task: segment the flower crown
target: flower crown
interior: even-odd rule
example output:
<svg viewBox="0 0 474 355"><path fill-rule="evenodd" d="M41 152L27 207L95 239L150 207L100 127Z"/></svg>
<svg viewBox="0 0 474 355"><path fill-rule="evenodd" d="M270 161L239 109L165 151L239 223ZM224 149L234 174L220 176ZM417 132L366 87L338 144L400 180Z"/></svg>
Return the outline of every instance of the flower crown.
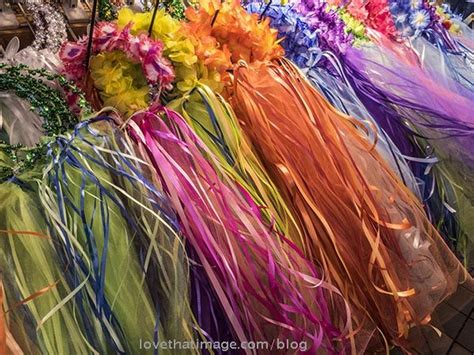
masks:
<svg viewBox="0 0 474 355"><path fill-rule="evenodd" d="M284 55L284 50L279 44L277 30L270 28L268 18L260 21L258 14L250 14L243 8L238 0L227 0L222 2L214 0L200 0L198 10L190 7L186 10L186 17L188 21L184 26L192 35L198 57L202 63L212 70L218 70L224 83L228 77L227 70L234 64L241 60L251 63L257 61L269 61Z"/></svg>
<svg viewBox="0 0 474 355"><path fill-rule="evenodd" d="M381 33L390 38L398 38L399 34L389 8L389 0L352 0L348 1L340 0L328 0L328 4L332 6L342 7L344 9L352 16L352 18L363 23L365 27L373 29ZM305 0L301 0L302 3L311 4L311 1Z"/></svg>
<svg viewBox="0 0 474 355"><path fill-rule="evenodd" d="M124 113L130 114L134 111L148 105L148 97L151 89L159 93L163 90L171 90L174 77L174 73L170 64L163 56L163 45L161 41L151 39L145 33L134 36L130 33L130 25L120 29L115 23L101 22L94 29L90 66L88 70L84 65L87 53L87 37L83 37L77 42L65 42L60 51L60 57L63 63L63 73L80 86L85 86L84 79L90 74L99 93L105 105L113 105ZM115 63L112 65L104 65L107 63Z"/></svg>
<svg viewBox="0 0 474 355"><path fill-rule="evenodd" d="M283 6L281 5L273 5L267 6L256 3L252 3L247 6L247 11L259 14L270 19L270 24L273 28L277 29L287 56L297 52L296 58L290 57L294 62L304 58L309 59L308 54L317 47L320 50L318 52L330 50L337 54L344 53L347 48L351 46L353 42L353 38L352 34L346 32L345 24L335 10L328 7L326 3L321 3L318 5L314 5L311 11L307 11L306 7L300 4Z"/></svg>
<svg viewBox="0 0 474 355"><path fill-rule="evenodd" d="M462 17L454 14L452 12L449 4L445 4L437 5L433 3L430 3L430 6L435 8L436 15L439 16L439 20L444 28L450 32L454 34L461 34L462 32L460 25L452 20L456 20L462 23Z"/></svg>
<svg viewBox="0 0 474 355"><path fill-rule="evenodd" d="M396 0L389 0L390 10L394 19L395 24L399 33L401 38L406 38L420 35L425 30L433 25L438 19L434 9L426 2L422 0L412 0L408 1Z"/></svg>
<svg viewBox="0 0 474 355"><path fill-rule="evenodd" d="M208 73L199 72L197 65L198 59L192 41L183 29L183 23L174 18L163 9L159 9L155 14L155 20L152 27L151 34L151 38L159 40L164 44L163 55L170 61L174 68L175 74L174 90L180 95L192 90L198 81L209 78L209 76L203 75ZM130 32L135 35L142 33L147 33L153 16L151 12L139 13L134 13L130 8L122 8L118 13L117 23L120 29L130 26Z"/></svg>

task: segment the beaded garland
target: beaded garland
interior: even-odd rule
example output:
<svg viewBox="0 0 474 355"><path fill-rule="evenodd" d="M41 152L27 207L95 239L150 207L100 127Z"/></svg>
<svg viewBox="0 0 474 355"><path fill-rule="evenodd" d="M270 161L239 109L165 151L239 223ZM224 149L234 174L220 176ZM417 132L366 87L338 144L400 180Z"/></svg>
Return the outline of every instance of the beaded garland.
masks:
<svg viewBox="0 0 474 355"><path fill-rule="evenodd" d="M435 11L435 8L431 6L428 2L421 0L412 0L408 2L400 0L388 0L389 6L396 27L399 33L401 38L418 37L426 30L439 21L439 18Z"/></svg>
<svg viewBox="0 0 474 355"><path fill-rule="evenodd" d="M32 14L33 22L35 29L35 39L32 45L33 48L38 50L46 48L56 52L64 41L67 39L67 35L66 24L62 14L58 10L56 7L57 5L53 3L48 3L36 0L28 0L26 3L27 10Z"/></svg>
<svg viewBox="0 0 474 355"><path fill-rule="evenodd" d="M25 147L21 144L11 145L0 141L0 150L4 153L16 164L15 168L8 166L0 166L0 181L4 181L29 168L40 159L44 157L48 142L55 136L63 133L74 126L78 120L77 114L87 114L91 112L91 108L80 89L58 74L51 73L44 69L33 69L23 65L12 66L2 63L0 67L0 91L7 91L13 93L20 98L27 100L31 105L31 110L35 111L43 120L43 127L45 135L40 143L34 147ZM59 91L47 85L43 80L54 81L64 90L67 98L66 100Z"/></svg>
<svg viewBox="0 0 474 355"><path fill-rule="evenodd" d="M14 66L10 66L6 64L0 64L0 91L12 91L19 97L27 100L32 104L31 109L36 110L40 117L44 118L43 127L47 135L54 135L59 134L72 127L77 121L77 117L71 110L71 106L76 105L82 110L90 111L90 108L81 91L81 90L60 75L49 72L45 69L33 69L22 64ZM42 79L52 81L56 81L64 90L70 96L68 104L57 90L45 84Z"/></svg>

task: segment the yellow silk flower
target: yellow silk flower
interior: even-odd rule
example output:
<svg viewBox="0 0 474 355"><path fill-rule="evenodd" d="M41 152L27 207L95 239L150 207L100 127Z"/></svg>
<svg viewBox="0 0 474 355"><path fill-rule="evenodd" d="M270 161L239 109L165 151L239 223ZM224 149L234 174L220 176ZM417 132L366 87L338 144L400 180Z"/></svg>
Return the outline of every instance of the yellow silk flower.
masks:
<svg viewBox="0 0 474 355"><path fill-rule="evenodd" d="M164 8L157 12L152 31L151 37L162 41L164 45L164 50L163 55L172 62L175 70L175 90L180 94L186 93L192 90L196 85L198 81L205 83L210 84L212 88L217 90L221 89L220 76L216 71L209 68L204 68L203 64L199 63L194 44L192 39L186 33L181 22L168 14ZM147 33L149 27L151 22L152 15L150 12L144 13L135 13L131 10L127 8L119 10L117 24L121 29L132 22L131 30L132 34Z"/></svg>
<svg viewBox="0 0 474 355"><path fill-rule="evenodd" d="M440 6L436 6L436 14L441 18L443 26L448 29L448 31L454 34L458 35L462 33L461 27L456 23L451 20L451 15L450 15L444 11L444 9Z"/></svg>
<svg viewBox="0 0 474 355"><path fill-rule="evenodd" d="M102 100L105 106L112 106L116 108L123 114L130 115L139 110L148 107L149 103L149 88L146 79L143 74L140 63L133 63L127 58L125 54L119 51L101 53L91 58L90 65L90 70L91 76Z"/></svg>

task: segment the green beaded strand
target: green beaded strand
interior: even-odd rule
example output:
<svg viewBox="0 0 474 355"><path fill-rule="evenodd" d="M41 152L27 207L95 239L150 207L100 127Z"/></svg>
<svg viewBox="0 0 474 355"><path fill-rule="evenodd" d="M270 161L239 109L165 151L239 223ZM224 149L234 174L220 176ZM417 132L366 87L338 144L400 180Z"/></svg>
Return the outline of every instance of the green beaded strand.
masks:
<svg viewBox="0 0 474 355"><path fill-rule="evenodd" d="M33 69L23 65L12 66L2 63L0 67L0 91L10 91L20 98L27 100L31 105L31 110L37 113L43 120L43 125L46 135L36 147L25 147L19 144L15 145L10 145L4 142L0 142L0 151L6 153L13 163L18 164L15 168L0 166L0 181L7 179L24 170L32 167L36 162L44 157L47 151L47 145L56 135L61 134L74 127L78 120L77 116L72 112L62 93L46 84L43 80L54 81L68 94L77 96L76 104L83 114L91 113L91 108L81 90L60 75L52 73L44 69Z"/></svg>

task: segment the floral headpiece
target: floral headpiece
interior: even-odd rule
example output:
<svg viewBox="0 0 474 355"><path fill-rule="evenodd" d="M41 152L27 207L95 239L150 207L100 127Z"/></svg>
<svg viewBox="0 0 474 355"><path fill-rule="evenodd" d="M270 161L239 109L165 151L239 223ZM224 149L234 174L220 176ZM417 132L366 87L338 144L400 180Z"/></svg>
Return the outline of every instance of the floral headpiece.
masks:
<svg viewBox="0 0 474 355"><path fill-rule="evenodd" d="M222 52L215 46L210 46L207 50L208 60L206 65L198 59L197 49L202 51L203 47L197 48L197 41L188 34L188 30L184 27L184 23L179 21L166 12L165 9L159 9L156 14L154 24L152 30L151 37L162 41L164 45L163 55L171 62L175 70L175 89L168 99L173 99L176 95L180 96L193 90L198 82L205 84L212 88L214 91L221 92L223 88L222 78L220 74L210 63L225 62L227 68L228 58L222 58ZM152 12L140 13L133 13L130 9L124 8L119 11L118 22L119 27L124 27L129 25L132 33L138 34L147 32L151 24Z"/></svg>
<svg viewBox="0 0 474 355"><path fill-rule="evenodd" d="M388 1L386 0L351 0L347 2L342 0L329 0L328 3L333 6L337 6L346 9L349 14L355 19L363 23L368 28L374 29L390 38L398 38L398 32L391 14ZM312 1L304 0L300 1L308 7L311 7Z"/></svg>
<svg viewBox="0 0 474 355"><path fill-rule="evenodd" d="M105 105L113 106L123 113L130 114L149 105L149 95L150 91L155 94L165 90L171 89L174 75L171 65L162 55L163 45L160 41L151 39L143 33L137 36L131 35L129 25L120 30L117 25L112 23L101 22L94 29L92 45L92 54L90 62L90 75ZM87 37L84 37L77 42L66 42L61 49L60 56L64 66L63 72L67 77L80 85L84 85L84 80L89 73L84 65L87 53Z"/></svg>
<svg viewBox="0 0 474 355"><path fill-rule="evenodd" d="M163 9L157 11L151 34L151 38L160 40L164 44L163 54L173 65L175 72L175 81L174 86L176 91L183 93L190 91L194 88L198 80L205 80L209 78L208 73L201 73L197 65L198 60L193 43L184 30L181 22L174 18ZM135 34L147 33L151 23L152 16L152 12L139 13L135 13L128 8L124 8L119 11L117 23L120 29L129 26L131 34Z"/></svg>
<svg viewBox="0 0 474 355"><path fill-rule="evenodd" d="M436 9L436 13L439 17L439 20L445 29L449 30L451 33L458 34L462 33L460 25L456 23L457 22L452 20L456 20L462 23L462 16L457 15L453 13L451 9L449 4L444 3L440 5L429 4Z"/></svg>
<svg viewBox="0 0 474 355"><path fill-rule="evenodd" d="M230 78L227 70L241 58L249 62L257 60L269 60L284 53L276 41L277 33L268 26L268 21L259 22L257 16L248 14L240 5L238 1L225 2L223 3L204 0L199 3L200 9L187 8L186 13L188 23L179 21L174 18L163 9L157 11L151 36L162 41L164 45L163 55L173 64L175 71L175 90L182 94L191 91L198 82L207 85L217 92L221 92ZM151 12L143 13L134 13L129 9L123 9L118 12L118 27L129 26L132 34L139 34L148 31L152 16Z"/></svg>
<svg viewBox="0 0 474 355"><path fill-rule="evenodd" d="M389 0L390 8L397 30L402 38L406 38L414 36L418 36L425 30L431 27L434 22L438 20L438 16L435 14L435 10L424 1L422 0Z"/></svg>
<svg viewBox="0 0 474 355"><path fill-rule="evenodd" d="M370 40L367 36L366 29L364 23L354 17L344 8L334 8L337 12L342 20L345 24L345 32L352 35L354 39L354 45L356 46L368 41Z"/></svg>
<svg viewBox="0 0 474 355"><path fill-rule="evenodd" d="M251 63L257 61L268 61L284 55L284 51L277 38L278 32L270 28L268 18L260 22L258 15L248 13L240 4L239 0L229 0L224 2L209 0L201 0L199 9L189 8L185 11L188 22L184 26L193 37L198 57L206 67L219 72L223 81L227 81L228 75L227 70L234 64L241 60Z"/></svg>
<svg viewBox="0 0 474 355"><path fill-rule="evenodd" d="M285 50L287 56L292 60L300 67L310 67L319 62L318 65L325 65L320 62L322 51L330 51L336 54L344 53L347 48L352 45L353 39L352 35L345 32L345 26L335 11L328 9L326 3L322 3L320 7L316 7L305 15L297 11L296 8L290 5L285 6L275 5L266 6L258 3L252 3L247 6L248 11L262 15L270 19L270 25L278 30L279 36L282 40L281 44Z"/></svg>

